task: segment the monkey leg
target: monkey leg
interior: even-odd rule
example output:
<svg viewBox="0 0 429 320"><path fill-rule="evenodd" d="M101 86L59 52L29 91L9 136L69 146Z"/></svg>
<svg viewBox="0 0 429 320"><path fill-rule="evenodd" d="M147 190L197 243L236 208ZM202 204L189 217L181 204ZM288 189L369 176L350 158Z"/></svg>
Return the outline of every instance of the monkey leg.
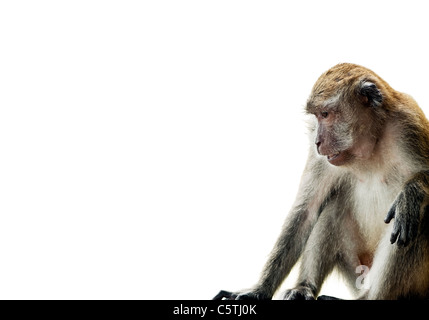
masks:
<svg viewBox="0 0 429 320"><path fill-rule="evenodd" d="M375 256L373 266L369 274L369 279L370 289L361 296L365 299L381 299L385 300L392 299L411 299L415 298L422 299L429 299L429 221L428 210L426 207L426 213L420 224L417 238L407 246L403 247L390 243L391 231L390 229L382 239Z"/></svg>
<svg viewBox="0 0 429 320"><path fill-rule="evenodd" d="M290 300L312 300L316 298L327 275L331 272L337 261L339 247L339 235L337 230L341 230L342 219L339 219L337 214L336 205L329 205L324 211L314 227L304 250L297 284L295 288L287 290L283 295L283 299Z"/></svg>

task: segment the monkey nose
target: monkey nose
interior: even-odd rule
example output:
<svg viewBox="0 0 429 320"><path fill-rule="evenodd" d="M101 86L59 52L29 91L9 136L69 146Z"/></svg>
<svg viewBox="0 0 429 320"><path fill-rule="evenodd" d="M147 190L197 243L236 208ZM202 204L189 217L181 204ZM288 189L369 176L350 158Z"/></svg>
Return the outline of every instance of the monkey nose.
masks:
<svg viewBox="0 0 429 320"><path fill-rule="evenodd" d="M321 141L315 141L316 147L319 154L320 154L319 150L320 144L321 146Z"/></svg>

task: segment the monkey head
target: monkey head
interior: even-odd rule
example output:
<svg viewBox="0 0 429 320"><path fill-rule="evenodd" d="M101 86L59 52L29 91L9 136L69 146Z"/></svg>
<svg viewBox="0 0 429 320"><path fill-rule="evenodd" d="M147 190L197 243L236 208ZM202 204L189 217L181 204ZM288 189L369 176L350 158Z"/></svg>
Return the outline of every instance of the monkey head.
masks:
<svg viewBox="0 0 429 320"><path fill-rule="evenodd" d="M378 139L382 131L383 121L386 117L388 112L384 106L388 97L384 94L387 84L373 72L360 66L348 64L340 64L323 73L315 84L306 105L306 112L315 116L316 121L313 127L317 152L322 156L326 156L328 162L334 166L349 165L360 160L367 160L371 158L375 151Z"/></svg>

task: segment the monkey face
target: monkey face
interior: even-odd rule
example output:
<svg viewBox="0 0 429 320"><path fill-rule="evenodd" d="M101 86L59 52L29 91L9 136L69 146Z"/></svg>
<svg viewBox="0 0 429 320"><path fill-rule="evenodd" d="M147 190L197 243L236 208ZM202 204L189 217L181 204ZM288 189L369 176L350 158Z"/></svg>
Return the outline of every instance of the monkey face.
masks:
<svg viewBox="0 0 429 320"><path fill-rule="evenodd" d="M307 113L314 115L317 121L314 130L315 143L318 154L325 157L330 164L337 166L350 165L360 160L368 160L373 154L379 134L382 130L385 113L383 106L383 96L376 83L377 79L370 77L361 70L357 71L349 66L340 66L330 70L319 78L315 84L307 103L306 109Z"/></svg>
<svg viewBox="0 0 429 320"><path fill-rule="evenodd" d="M352 159L352 155L350 151L353 145L353 128L350 122L346 121L341 111L335 108L331 108L329 109L323 109L315 114L317 121L315 143L317 151L321 156L326 156L327 161L332 165L339 166L344 164Z"/></svg>
<svg viewBox="0 0 429 320"><path fill-rule="evenodd" d="M337 106L332 106L329 108L322 108L314 113L316 120L316 125L314 130L315 140L315 146L319 155L324 156L329 163L336 166L350 165L360 160L367 160L372 156L377 140L377 135L374 131L374 124L372 120L371 110L361 106L350 106L344 101Z"/></svg>

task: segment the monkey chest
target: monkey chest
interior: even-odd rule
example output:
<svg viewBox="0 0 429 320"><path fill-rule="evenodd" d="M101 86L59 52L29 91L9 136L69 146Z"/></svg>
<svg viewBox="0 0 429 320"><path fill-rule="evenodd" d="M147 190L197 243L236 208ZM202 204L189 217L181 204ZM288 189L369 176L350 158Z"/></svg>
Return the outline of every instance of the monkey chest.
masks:
<svg viewBox="0 0 429 320"><path fill-rule="evenodd" d="M357 181L353 194L352 209L353 217L356 222L356 231L360 234L360 238L364 241L366 247L371 251L375 250L381 238L385 233L388 227L384 221L384 219L399 191L395 186L384 183L382 179L378 179L374 178L363 181Z"/></svg>

